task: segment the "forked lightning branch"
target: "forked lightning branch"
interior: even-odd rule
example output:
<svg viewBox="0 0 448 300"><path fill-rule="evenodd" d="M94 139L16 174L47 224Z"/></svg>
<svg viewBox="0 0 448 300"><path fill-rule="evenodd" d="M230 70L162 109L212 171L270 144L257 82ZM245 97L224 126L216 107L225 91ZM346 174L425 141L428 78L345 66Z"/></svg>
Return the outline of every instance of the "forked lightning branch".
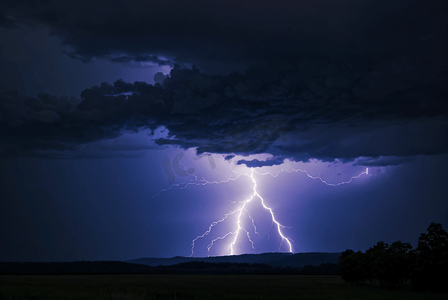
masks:
<svg viewBox="0 0 448 300"><path fill-rule="evenodd" d="M281 224L276 218L273 209L267 206L264 199L257 191L257 183L254 174L263 175L269 175L276 178L282 172L295 173L300 172L304 173L311 179L318 180L326 185L336 187L344 184L348 184L364 175L368 175L368 168L363 172L356 176L351 177L349 180L337 183L330 183L318 176L312 176L306 170L298 169L287 170L283 169L274 174L269 172L263 173L258 172L251 168L249 174L240 174L233 178L221 181L209 181L194 175L194 169L187 170L181 163L182 168L179 167L179 161L183 155L178 154L173 161L173 169L178 175L185 176L190 176L194 179L178 184L173 184L174 178L168 177L171 184L169 188L163 189L152 197L157 197L161 192L166 192L175 187L182 189L186 188L190 185L206 185L221 184L237 180L242 176L249 176L253 184L253 191L251 195L248 199L238 202L240 207L225 214L222 218L211 223L206 231L192 240L190 257L194 255L195 243L199 240L211 234L215 226L226 221L232 216L237 215L236 220L232 227L233 230L215 238L207 245L207 253L219 241L228 241L226 249L227 255L235 255L238 241L240 236L245 236L250 243L253 249L255 249L253 240L251 238L249 230L242 225L244 218L248 217L256 235L258 233L255 221L251 216L248 204L258 198L262 207L269 212L271 221L271 229L276 228L277 232L281 239L279 249L280 250L283 244L286 244L287 252L293 253L292 243L292 239L288 238L282 230L289 227ZM169 165L169 161L165 157L164 164L165 171ZM210 165L213 169L215 165L213 159L209 156ZM174 176L170 172L167 176Z"/></svg>
<svg viewBox="0 0 448 300"><path fill-rule="evenodd" d="M192 241L191 256L194 254L194 250L195 242L199 239L204 237L212 231L213 227L226 220L228 216L232 215L236 213L238 215L235 228L236 228L234 232L229 232L212 240L210 244L207 247L207 251L210 251L216 241L225 239L229 236L234 236L233 240L230 245L230 255L235 255L235 249L237 241L240 234L246 234L247 238L250 242L253 249L255 249L253 241L250 237L250 233L241 225L243 213L247 215L250 219L256 234L257 232L256 226L254 220L250 215L250 213L246 207L248 203L255 199L255 198L259 198L264 209L268 210L270 214L272 222L276 226L278 233L282 239L282 243L286 242L289 250L292 254L292 249L291 240L283 235L282 228L287 227L281 224L276 220L272 209L266 206L264 199L258 194L257 189L257 185L256 181L254 177L254 169L251 169L250 177L253 183L253 193L250 198L243 201L240 208L227 214L226 213L224 218L214 222L209 226L208 230L201 235L197 237Z"/></svg>

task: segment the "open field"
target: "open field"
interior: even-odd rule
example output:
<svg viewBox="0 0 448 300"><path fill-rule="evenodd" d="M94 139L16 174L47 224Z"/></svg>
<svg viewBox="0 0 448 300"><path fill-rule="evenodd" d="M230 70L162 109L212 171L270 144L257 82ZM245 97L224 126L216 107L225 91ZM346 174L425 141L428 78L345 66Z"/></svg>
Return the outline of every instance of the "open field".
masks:
<svg viewBox="0 0 448 300"><path fill-rule="evenodd" d="M397 299L446 299L447 294L416 294L406 289L390 291L370 286L355 286L345 285L340 276L314 276L296 275L284 276L280 275L270 276L217 275L213 276L201 275L57 275L15 275L13 276L0 276L0 300L9 299L122 299L130 300L141 299L259 299L368 299L376 300Z"/></svg>

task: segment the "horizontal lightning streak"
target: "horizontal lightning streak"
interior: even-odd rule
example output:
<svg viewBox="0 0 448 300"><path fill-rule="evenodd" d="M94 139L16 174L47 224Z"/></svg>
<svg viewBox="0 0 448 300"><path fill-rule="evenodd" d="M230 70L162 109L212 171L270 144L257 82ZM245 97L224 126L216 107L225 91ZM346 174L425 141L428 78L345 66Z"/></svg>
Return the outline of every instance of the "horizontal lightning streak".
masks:
<svg viewBox="0 0 448 300"><path fill-rule="evenodd" d="M185 189L190 185L202 186L209 185L220 184L227 183L231 181L235 181L236 180L242 176L244 176L247 174L242 174L238 175L234 178L229 178L225 180L219 181L209 181L203 178L202 179L197 176L193 174L189 174L195 178L191 180L183 183L175 184L173 184L169 187L161 190L155 195L151 197L154 198L160 195L161 193L166 192L170 190L175 187L177 187L181 189Z"/></svg>
<svg viewBox="0 0 448 300"><path fill-rule="evenodd" d="M313 179L317 179L321 181L323 183L329 186L338 186L351 183L354 179L360 178L363 175L368 175L368 168L365 169L367 170L363 172L356 176L351 177L349 181L340 182L335 184L334 183L330 183L320 177L320 173L319 172L318 176L313 176L309 174L306 170L298 169L294 169L293 167L293 169L289 171L290 170L283 169L277 172L275 175L269 172L263 173L262 173L255 171L257 174L262 175L270 175L275 178L276 177L282 172L286 172L290 174L294 172L296 173L299 172L305 173L309 178Z"/></svg>

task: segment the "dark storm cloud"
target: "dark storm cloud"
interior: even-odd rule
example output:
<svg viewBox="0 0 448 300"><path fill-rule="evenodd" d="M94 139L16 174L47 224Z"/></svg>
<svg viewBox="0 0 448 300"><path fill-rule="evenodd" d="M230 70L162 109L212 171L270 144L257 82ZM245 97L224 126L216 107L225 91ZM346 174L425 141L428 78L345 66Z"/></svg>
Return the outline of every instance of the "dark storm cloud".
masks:
<svg viewBox="0 0 448 300"><path fill-rule="evenodd" d="M80 61L84 63L90 63L91 61L91 59L89 58L85 58L81 56L74 54L75 53L70 53L66 51L62 51L62 53L67 55L69 57L73 59L79 60Z"/></svg>
<svg viewBox="0 0 448 300"><path fill-rule="evenodd" d="M357 159L356 159L353 165L355 166L359 165L375 167L376 166L391 166L398 165L403 163L412 162L414 158L408 157L396 157L392 156L388 157L384 157L380 156L381 157L367 157L369 158L361 157Z"/></svg>
<svg viewBox="0 0 448 300"><path fill-rule="evenodd" d="M283 163L284 159L285 158L279 157L275 157L273 158L264 160L266 161L261 161L257 159L250 160L239 160L237 163L237 165L244 164L248 167L252 168L259 167L269 166L280 165Z"/></svg>
<svg viewBox="0 0 448 300"><path fill-rule="evenodd" d="M124 63L133 62L150 62L156 64L160 66L165 65L172 65L172 63L168 60L164 60L154 55L146 55L142 56L122 56L114 58L111 58L110 61L115 62L120 62Z"/></svg>
<svg viewBox="0 0 448 300"><path fill-rule="evenodd" d="M204 152L241 154L272 153L276 158L266 161L240 161L249 165L277 164L287 157L302 161L314 158L332 161L336 158L352 160L360 156L371 157L383 155L407 156L422 154L438 154L447 152L447 117L448 107L439 89L427 90L414 88L392 91L393 96L369 99L361 96L365 85L357 83L370 74L347 67L315 62L301 62L295 67L274 71L258 67L249 68L244 74L235 72L228 75L208 75L195 68L189 69L176 66L162 84L151 85L143 82L128 83L118 80L113 85L106 83L84 90L81 94L81 100L60 98L41 93L38 99L27 98L15 90L0 96L3 155L11 155L13 149L27 153L44 149L76 150L78 145L120 136L123 130L137 131L141 128L155 129L164 125L169 131L169 137L154 139L157 145L179 145L184 148L196 147L199 154ZM344 85L327 84L342 73ZM314 72L310 69L319 64L320 68Z"/></svg>
<svg viewBox="0 0 448 300"><path fill-rule="evenodd" d="M77 145L119 136L123 130L154 129L164 125L169 131L169 137L155 140L157 145L179 145L185 148L197 147L198 152L242 154L271 153L279 161L286 158L305 160L311 158L352 160L360 156L369 157L389 156L406 157L414 155L447 153L448 72L447 51L447 1L322 1L258 1L254 4L242 1L154 1L148 2L116 1L113 5L100 1L40 1L18 1L4 4L5 9L19 17L44 24L72 50L65 52L70 56L85 62L98 58L121 62L151 62L161 65L175 62L198 65L191 69L175 66L168 79L156 74L155 86L140 82L134 84L117 81L112 85L107 83L84 90L76 107L62 105L77 101L42 95L35 99L18 94L4 94L0 100L2 108L0 117L3 154L30 152L45 149L76 149ZM213 75L225 69L227 75ZM267 163L253 160L252 164ZM230 71L234 67L244 71Z"/></svg>
<svg viewBox="0 0 448 300"><path fill-rule="evenodd" d="M93 57L111 59L111 55L122 55L129 58L146 57L150 59L153 54L171 57L178 62L194 63L205 69L210 62L239 63L258 62L272 64L297 62L297 58L310 56L338 60L356 61L369 64L370 60L393 61L402 58L417 60L423 65L442 58L446 52L446 26L447 4L445 0L431 1L404 1L400 0L378 1L357 1L353 0L337 1L326 0L306 1L212 1L116 1L112 3L107 1L25 1L9 1L2 5L18 17L27 18L49 26L51 33L61 37L64 45L73 47L72 55L89 62ZM426 55L425 62L421 58L422 54Z"/></svg>

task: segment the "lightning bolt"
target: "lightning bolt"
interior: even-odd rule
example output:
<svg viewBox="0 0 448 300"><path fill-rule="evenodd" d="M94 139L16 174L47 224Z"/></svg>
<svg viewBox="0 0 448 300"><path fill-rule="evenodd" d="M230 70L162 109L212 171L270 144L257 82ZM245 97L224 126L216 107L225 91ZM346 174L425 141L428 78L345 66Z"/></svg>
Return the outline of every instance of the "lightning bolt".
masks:
<svg viewBox="0 0 448 300"><path fill-rule="evenodd" d="M240 231L243 230L247 233L247 237L252 244L252 248L254 248L252 240L250 239L249 232L240 226L241 220L241 215L242 211L245 207L245 205L251 201L254 197L258 197L261 201L263 208L269 211L271 215L272 221L274 223L277 225L277 229L279 234L283 241L281 242L286 241L289 247L289 252L292 253L292 246L290 240L283 235L281 229L287 227L282 225L276 220L272 209L265 205L264 200L258 193L256 189L257 184L253 176L254 170L252 169L250 176L254 185L253 190L253 194L250 199L245 201L238 217L237 225L237 229L234 240L230 245L231 251L231 255L234 255L234 248ZM255 227L253 219L251 217L253 226ZM280 249L282 244L281 243L279 249Z"/></svg>
<svg viewBox="0 0 448 300"><path fill-rule="evenodd" d="M255 249L254 244L250 236L250 233L241 225L242 217L243 212L247 212L248 217L250 218L256 234L258 234L255 224L254 219L250 215L249 211L246 209L246 205L251 202L255 198L259 198L264 209L269 211L272 220L272 224L276 225L279 236L282 238L282 242L279 247L280 250L283 242L286 241L289 250L292 254L292 248L291 239L285 237L281 230L284 228L290 228L283 225L278 222L275 217L272 209L266 205L264 199L258 194L257 189L257 185L256 181L254 177L254 169L251 169L250 177L253 183L253 192L250 198L241 202L242 206L238 209L231 212L227 214L221 219L212 223L209 227L207 231L202 234L203 235L198 236L192 241L191 256L194 254L194 248L195 242L199 239L204 237L210 233L213 227L226 220L230 216L238 212L238 215L236 225L236 230L232 232L229 232L212 240L210 244L207 247L207 251L210 251L216 241L223 240L230 235L234 235L233 241L230 245L230 255L234 255L235 253L234 247L241 232L244 231L246 234L247 238L251 244L253 249ZM242 174L247 176L247 174Z"/></svg>
<svg viewBox="0 0 448 300"><path fill-rule="evenodd" d="M231 174L226 180L218 181L209 181L204 178L201 178L193 174L189 174L194 178L186 182L177 184L173 184L168 188L160 190L153 198L176 187L181 189L185 189L190 185L202 186L227 183L231 181L235 181L244 176L249 176L253 184L253 192L250 198L240 202L241 207L226 214L220 219L211 223L207 230L203 234L198 236L192 240L190 258L194 253L195 242L204 237L210 234L214 227L221 223L225 222L230 216L237 214L236 229L221 236L214 238L207 246L208 253L215 243L220 240L224 240L230 236L235 236L230 245L230 255L235 255L235 247L239 236L244 232L253 249L255 248L249 232L241 224L243 217L243 213L246 212L248 217L251 221L255 234L258 234L254 219L251 216L246 206L255 198L260 199L262 207L270 213L272 223L271 230L275 223L278 233L281 238L279 249L280 250L284 242L286 242L289 253L293 252L291 241L293 240L288 238L283 234L282 229L286 228L290 228L279 223L275 217L273 210L265 204L265 200L257 193L257 183L254 177L254 173L262 176L269 175L275 178L282 172L292 173L296 173L300 172L306 174L307 177L314 180L318 180L327 185L335 187L346 184L352 183L353 180L369 174L368 168L363 172L358 175L351 177L348 181L344 181L337 183L331 183L320 177L320 173L316 176L310 175L306 170L293 168L290 170L286 169L282 169L274 174L270 172L263 173L256 171L252 168L250 174L237 174L231 167L232 173L237 175L234 178ZM228 200L232 203L237 203L236 201ZM182 165L184 169L186 168Z"/></svg>

